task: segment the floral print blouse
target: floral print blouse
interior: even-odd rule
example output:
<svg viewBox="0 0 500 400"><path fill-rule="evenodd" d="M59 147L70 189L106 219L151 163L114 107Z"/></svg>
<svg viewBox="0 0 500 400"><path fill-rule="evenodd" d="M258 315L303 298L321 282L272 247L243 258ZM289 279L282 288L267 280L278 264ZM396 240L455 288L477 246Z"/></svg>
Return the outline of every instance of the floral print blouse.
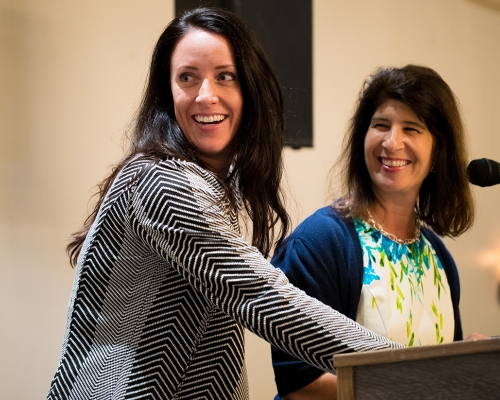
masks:
<svg viewBox="0 0 500 400"><path fill-rule="evenodd" d="M354 217L354 225L362 246L364 268L363 283L356 321L362 325L392 340L410 346L418 346L452 342L454 335L454 315L448 282L442 265L433 247L421 232L419 240L411 244L400 244L388 238L363 220Z"/></svg>

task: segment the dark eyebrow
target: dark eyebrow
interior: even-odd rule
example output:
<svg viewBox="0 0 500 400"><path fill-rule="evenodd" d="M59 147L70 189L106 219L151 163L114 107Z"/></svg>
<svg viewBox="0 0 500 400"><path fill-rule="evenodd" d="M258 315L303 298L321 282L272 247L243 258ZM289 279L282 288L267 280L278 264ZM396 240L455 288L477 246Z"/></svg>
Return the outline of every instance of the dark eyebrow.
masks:
<svg viewBox="0 0 500 400"><path fill-rule="evenodd" d="M224 65L216 66L215 68L216 70L225 69L229 67L233 67L236 68L236 65L232 64L226 64L228 65ZM181 65L178 69L182 68L190 70L198 70L198 67L189 65Z"/></svg>
<svg viewBox="0 0 500 400"><path fill-rule="evenodd" d="M223 65L215 67L215 69L225 69L229 67L237 68L236 67L236 65L232 64L226 64L228 65Z"/></svg>
<svg viewBox="0 0 500 400"><path fill-rule="evenodd" d="M371 120L371 122L390 122L390 120L386 118L378 117L372 117Z"/></svg>

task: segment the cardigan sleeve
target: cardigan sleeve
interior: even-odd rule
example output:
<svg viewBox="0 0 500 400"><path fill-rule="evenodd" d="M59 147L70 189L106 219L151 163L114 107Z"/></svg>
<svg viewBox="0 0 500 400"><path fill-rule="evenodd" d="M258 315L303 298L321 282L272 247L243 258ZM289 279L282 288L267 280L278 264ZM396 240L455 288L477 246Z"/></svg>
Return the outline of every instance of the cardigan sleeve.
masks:
<svg viewBox="0 0 500 400"><path fill-rule="evenodd" d="M359 242L354 242L348 227L345 223L331 207L324 207L308 218L297 228L276 253L271 262L275 266L281 269L289 279L291 283L330 307L354 319L356 314L351 309L356 310L359 299L359 292L362 279L362 264L361 253L357 254ZM284 352L276 347L272 347L272 357L276 383L280 397L299 389L314 381L324 372Z"/></svg>
<svg viewBox="0 0 500 400"><path fill-rule="evenodd" d="M130 224L137 237L168 263L197 290L223 312L250 330L279 348L300 358L320 369L333 372L332 357L335 353L402 347L401 345L375 334L291 285L286 277L279 269L275 268L253 247L247 244L233 225L228 203L224 199L224 191L214 176L195 164L180 162L163 162L154 166L137 181L130 202Z"/></svg>

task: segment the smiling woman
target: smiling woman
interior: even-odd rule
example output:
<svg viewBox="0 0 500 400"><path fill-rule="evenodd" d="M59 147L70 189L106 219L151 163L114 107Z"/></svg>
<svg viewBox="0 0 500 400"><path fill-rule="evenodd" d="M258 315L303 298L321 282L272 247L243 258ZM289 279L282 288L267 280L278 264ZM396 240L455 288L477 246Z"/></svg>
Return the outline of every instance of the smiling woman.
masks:
<svg viewBox="0 0 500 400"><path fill-rule="evenodd" d="M293 284L366 327L392 340L412 346L442 343L463 339L459 308L459 285L457 267L438 235L458 236L471 226L475 213L467 177L467 161L463 128L457 102L450 88L438 74L430 68L410 65L402 68L380 69L368 79L362 90L344 142L343 156L340 160L344 194L330 206L320 209L301 224L275 253L272 263L283 270ZM299 360L273 347L273 363L279 394L283 399L333 399L336 394L336 377Z"/></svg>
<svg viewBox="0 0 500 400"><path fill-rule="evenodd" d="M205 163L208 169L218 174L221 179L225 179L230 166L229 147L240 125L243 106L243 101L238 74L231 45L224 36L197 29L193 29L180 40L172 54L171 65L171 85L176 119L180 127L195 150L198 158Z"/></svg>
<svg viewBox="0 0 500 400"><path fill-rule="evenodd" d="M244 327L286 351L325 371L333 372L332 357L337 352L403 347L362 327L289 284L285 276L270 264L266 258L275 239L274 227L280 221L279 243L287 230L288 219L279 185L282 171L282 148L284 139L283 102L279 84L255 36L244 22L229 12L211 8L199 8L185 13L171 22L160 37L153 54L146 91L137 118L130 148L110 176L102 182L99 201L87 222L67 248L76 269L60 363L50 388L48 399L114 400L129 399L245 399L249 397L244 358ZM238 216L243 207L251 218L253 235L251 244L246 242L239 231Z"/></svg>
<svg viewBox="0 0 500 400"><path fill-rule="evenodd" d="M424 122L420 120L409 106L398 100L388 99L376 109L365 137L364 147L366 167L370 176L373 190L378 201L384 204L396 203L400 205L407 204L412 211L421 186L424 180L430 172L433 146L433 137ZM415 230L414 226L405 227L399 224L393 228L400 228L393 233L400 237L412 237Z"/></svg>

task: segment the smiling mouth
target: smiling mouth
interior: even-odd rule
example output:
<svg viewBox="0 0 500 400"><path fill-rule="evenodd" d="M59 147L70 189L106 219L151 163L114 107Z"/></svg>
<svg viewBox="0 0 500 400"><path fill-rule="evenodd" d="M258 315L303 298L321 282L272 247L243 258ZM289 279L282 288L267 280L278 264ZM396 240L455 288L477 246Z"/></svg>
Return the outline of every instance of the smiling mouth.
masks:
<svg viewBox="0 0 500 400"><path fill-rule="evenodd" d="M410 163L410 161L406 160L394 160L383 158L379 158L379 159L383 165L390 167L402 167Z"/></svg>
<svg viewBox="0 0 500 400"><path fill-rule="evenodd" d="M223 115L203 116L198 115L194 116L195 121L204 125L207 124L218 124L222 122L226 117Z"/></svg>

